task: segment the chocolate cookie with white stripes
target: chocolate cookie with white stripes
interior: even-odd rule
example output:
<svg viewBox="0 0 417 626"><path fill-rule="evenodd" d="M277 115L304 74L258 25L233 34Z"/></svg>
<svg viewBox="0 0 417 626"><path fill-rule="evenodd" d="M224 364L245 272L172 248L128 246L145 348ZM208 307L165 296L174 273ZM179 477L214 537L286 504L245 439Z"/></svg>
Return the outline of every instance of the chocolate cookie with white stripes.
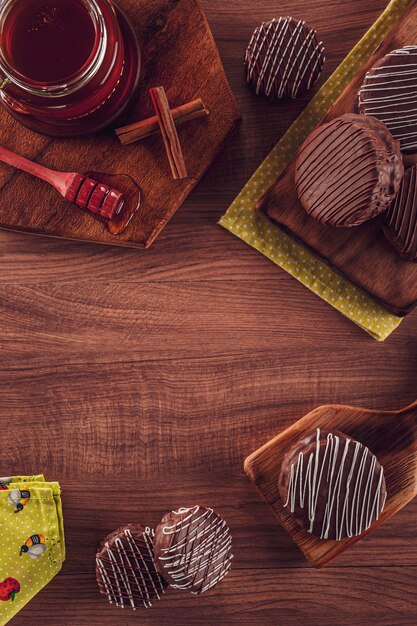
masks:
<svg viewBox="0 0 417 626"><path fill-rule="evenodd" d="M278 485L281 498L299 525L313 535L324 540L332 539L339 541L347 537L359 536L369 529L374 522L378 520L384 509L387 493L383 468L368 447L339 431L330 432L318 428L315 432L297 441L284 457L278 479Z"/></svg>
<svg viewBox="0 0 417 626"><path fill-rule="evenodd" d="M359 94L358 109L361 114L373 116L384 122L393 135L400 143L402 151L407 154L417 152L417 46L411 45L392 51L379 60L367 73Z"/></svg>
<svg viewBox="0 0 417 626"><path fill-rule="evenodd" d="M130 608L134 610L138 608L149 608L154 600L159 600L168 585L167 581L159 574L156 568L154 558L154 531L136 524L128 524L111 533L105 538L96 555L96 576L101 593L107 596L110 603L122 608Z"/></svg>
<svg viewBox="0 0 417 626"><path fill-rule="evenodd" d="M172 587L189 591L194 594L200 594L210 589L223 579L230 570L232 561L231 545L232 541L230 531L225 521L211 509L199 505L189 508L180 508L165 515L155 531L155 556L159 570L168 581Z"/></svg>
<svg viewBox="0 0 417 626"><path fill-rule="evenodd" d="M309 90L319 77L324 67L325 59L323 43L319 40L315 29L308 26L305 21L297 20L291 17L281 17L262 24L256 28L247 47L245 57L245 66L247 82L257 94L262 94L274 102L283 99L294 98Z"/></svg>

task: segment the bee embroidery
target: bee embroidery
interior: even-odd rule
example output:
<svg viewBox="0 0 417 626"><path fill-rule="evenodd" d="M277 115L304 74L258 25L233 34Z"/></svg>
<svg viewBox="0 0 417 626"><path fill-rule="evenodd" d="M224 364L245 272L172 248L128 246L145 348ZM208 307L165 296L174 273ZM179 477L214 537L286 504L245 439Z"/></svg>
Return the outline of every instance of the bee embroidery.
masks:
<svg viewBox="0 0 417 626"><path fill-rule="evenodd" d="M30 497L30 491L28 490L12 489L8 495L7 498L10 504L15 507L15 513L22 511L24 507L27 503Z"/></svg>
<svg viewBox="0 0 417 626"><path fill-rule="evenodd" d="M30 536L25 543L20 549L20 557L24 553L28 554L32 559L37 559L47 550L47 546L45 544L45 537L40 534Z"/></svg>

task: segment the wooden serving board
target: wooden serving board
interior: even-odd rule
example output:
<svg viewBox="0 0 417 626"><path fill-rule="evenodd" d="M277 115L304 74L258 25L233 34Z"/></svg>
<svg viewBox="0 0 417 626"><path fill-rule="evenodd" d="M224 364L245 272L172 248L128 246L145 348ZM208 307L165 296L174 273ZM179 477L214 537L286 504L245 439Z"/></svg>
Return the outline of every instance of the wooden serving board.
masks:
<svg viewBox="0 0 417 626"><path fill-rule="evenodd" d="M355 228L337 228L319 224L305 212L297 196L294 182L295 156L260 202L257 208L261 215L270 220L310 249L346 278L366 293L372 296L391 312L397 315L405 315L417 305L417 264L401 258L393 247L385 239L380 226L380 217ZM417 5L415 1L400 21L352 80L348 86L331 107L323 120L324 123L347 112L356 112L357 95L367 71L383 56L390 51L405 45L417 44Z"/></svg>
<svg viewBox="0 0 417 626"><path fill-rule="evenodd" d="M317 428L341 431L367 446L376 456L384 468L387 490L387 501L382 515L363 536L394 515L417 495L417 402L397 412L375 411L340 405L326 405L313 410L252 454L244 462L245 471L260 493L272 509L274 514L292 537L307 559L313 566L320 567L326 565L359 540L360 536L339 541L331 540L322 540L313 536L299 526L282 501L278 488L278 477L284 456L295 442L306 435L314 433Z"/></svg>
<svg viewBox="0 0 417 626"><path fill-rule="evenodd" d="M63 200L49 186L7 166L0 164L0 227L42 235L124 246L148 247L201 178L223 146L227 138L239 120L239 112L229 86L207 21L196 0L118 0L118 5L129 17L138 36L142 51L142 78L133 105L128 114L118 122L118 126L154 115L148 89L154 86L165 86L171 107L200 97L210 111L208 119L191 121L178 129L189 175L185 180L173 180L161 136L154 136L136 144L121 146L113 131L109 130L96 135L69 139L48 138L26 129L13 119L0 106L0 144L46 166L60 170L81 172L96 171L129 175L137 181L143 191L143 201L140 209L124 233L116 237L108 232L105 226Z"/></svg>

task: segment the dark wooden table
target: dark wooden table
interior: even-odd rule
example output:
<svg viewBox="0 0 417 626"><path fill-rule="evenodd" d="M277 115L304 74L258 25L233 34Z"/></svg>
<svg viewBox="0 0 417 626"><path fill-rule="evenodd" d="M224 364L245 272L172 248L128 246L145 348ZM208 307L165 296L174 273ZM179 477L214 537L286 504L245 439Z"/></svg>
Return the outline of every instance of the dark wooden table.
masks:
<svg viewBox="0 0 417 626"><path fill-rule="evenodd" d="M16 626L152 625L156 626L269 625L414 625L417 620L417 501L323 571L311 570L243 475L243 457L316 405L335 402L391 409L413 401L417 395L417 315L410 315L387 342L379 344L273 264L216 225L218 219L271 147L306 104L307 99L276 107L256 97L246 88L242 74L242 54L254 25L279 13L303 17L316 26L326 43L328 76L383 9L387 0L282 0L278 5L265 0L205 0L204 5L245 121L196 191L148 252L62 242L8 233L0 233L0 320L1 474L42 472L62 483L68 558L59 576L13 620ZM228 520L234 535L234 570L217 588L200 599L173 591L150 610L135 614L113 608L97 592L94 575L95 548L104 535L125 522L157 523L166 509L196 503L211 505Z"/></svg>

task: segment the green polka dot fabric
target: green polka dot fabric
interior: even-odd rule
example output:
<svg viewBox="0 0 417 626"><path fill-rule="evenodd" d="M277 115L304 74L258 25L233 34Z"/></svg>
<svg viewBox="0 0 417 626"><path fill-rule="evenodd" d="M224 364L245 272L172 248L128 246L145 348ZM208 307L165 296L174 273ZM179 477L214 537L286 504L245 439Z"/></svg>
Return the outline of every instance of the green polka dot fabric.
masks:
<svg viewBox="0 0 417 626"><path fill-rule="evenodd" d="M255 205L295 153L303 141L322 119L331 105L358 71L364 62L383 40L413 0L392 0L384 12L317 93L303 112L289 129L260 166L219 222L222 226L269 258L379 341L385 340L400 324L401 318L392 315L381 306L350 283L343 279L312 253L276 227L257 217L254 210Z"/></svg>
<svg viewBox="0 0 417 626"><path fill-rule="evenodd" d="M1 541L0 564L0 626L4 625L36 595L60 570L65 557L65 547L60 485L55 482L46 482L42 474L28 477L22 476L0 478L0 525Z"/></svg>

